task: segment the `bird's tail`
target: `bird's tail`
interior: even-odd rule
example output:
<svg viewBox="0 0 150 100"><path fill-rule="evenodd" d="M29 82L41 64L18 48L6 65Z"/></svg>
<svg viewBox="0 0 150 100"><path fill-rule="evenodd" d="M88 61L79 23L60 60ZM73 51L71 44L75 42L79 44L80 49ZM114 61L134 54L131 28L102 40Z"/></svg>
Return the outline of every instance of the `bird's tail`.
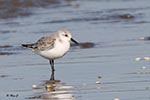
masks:
<svg viewBox="0 0 150 100"><path fill-rule="evenodd" d="M22 47L31 48L33 48L34 44L22 44Z"/></svg>

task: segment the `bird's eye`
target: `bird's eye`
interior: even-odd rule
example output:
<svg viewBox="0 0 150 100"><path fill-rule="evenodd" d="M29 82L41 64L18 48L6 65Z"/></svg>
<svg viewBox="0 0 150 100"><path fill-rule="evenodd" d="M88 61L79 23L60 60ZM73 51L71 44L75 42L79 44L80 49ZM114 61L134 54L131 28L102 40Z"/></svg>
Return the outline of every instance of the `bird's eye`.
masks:
<svg viewBox="0 0 150 100"><path fill-rule="evenodd" d="M67 33L66 35L65 33L65 37L68 37Z"/></svg>

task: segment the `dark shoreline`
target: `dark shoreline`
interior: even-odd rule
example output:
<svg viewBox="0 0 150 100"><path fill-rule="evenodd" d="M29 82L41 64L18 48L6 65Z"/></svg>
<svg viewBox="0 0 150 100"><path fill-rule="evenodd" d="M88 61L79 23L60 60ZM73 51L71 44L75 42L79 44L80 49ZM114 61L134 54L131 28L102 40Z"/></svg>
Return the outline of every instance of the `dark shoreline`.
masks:
<svg viewBox="0 0 150 100"><path fill-rule="evenodd" d="M45 7L56 4L59 4L63 1L59 0L0 0L0 18L4 19L17 17L22 16L20 17L28 16L32 14L32 12L30 8L37 7Z"/></svg>

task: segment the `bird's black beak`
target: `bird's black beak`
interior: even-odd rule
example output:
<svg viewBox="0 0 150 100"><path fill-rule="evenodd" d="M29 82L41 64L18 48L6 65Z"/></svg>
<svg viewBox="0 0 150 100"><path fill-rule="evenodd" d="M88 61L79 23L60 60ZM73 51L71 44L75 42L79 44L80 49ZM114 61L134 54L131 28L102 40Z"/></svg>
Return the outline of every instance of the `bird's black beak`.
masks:
<svg viewBox="0 0 150 100"><path fill-rule="evenodd" d="M71 37L71 41L78 45L80 44L75 40L72 38Z"/></svg>

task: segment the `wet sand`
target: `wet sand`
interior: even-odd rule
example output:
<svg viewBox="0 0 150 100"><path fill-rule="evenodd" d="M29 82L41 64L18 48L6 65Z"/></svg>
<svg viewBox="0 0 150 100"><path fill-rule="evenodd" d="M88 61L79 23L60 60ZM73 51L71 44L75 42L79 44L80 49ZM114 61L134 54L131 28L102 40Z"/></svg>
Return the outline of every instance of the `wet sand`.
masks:
<svg viewBox="0 0 150 100"><path fill-rule="evenodd" d="M0 4L5 8L0 8L0 49L0 100L8 100L12 99L17 100L57 100L101 100L149 100L150 96L150 69L150 60L138 59L141 58L149 58L150 43L149 39L150 25L150 1L146 0L142 1L138 0L99 0L89 0L85 1L67 0L61 1L57 0L52 3L48 0L43 1L39 0L35 0L21 2L20 0L14 0L15 3L8 2L11 0L6 0L13 10L15 7L15 12L9 13L9 10L5 4ZM50 67L48 61L33 53L29 50L21 47L21 43L32 43L36 41L41 37L60 29L68 29L71 31L74 38L79 41L80 45L78 46L73 44L67 55L60 59L56 60L55 67L56 71L55 73L56 81L53 82L49 81L50 77ZM20 13L24 13L24 11L29 14L18 14Z"/></svg>

